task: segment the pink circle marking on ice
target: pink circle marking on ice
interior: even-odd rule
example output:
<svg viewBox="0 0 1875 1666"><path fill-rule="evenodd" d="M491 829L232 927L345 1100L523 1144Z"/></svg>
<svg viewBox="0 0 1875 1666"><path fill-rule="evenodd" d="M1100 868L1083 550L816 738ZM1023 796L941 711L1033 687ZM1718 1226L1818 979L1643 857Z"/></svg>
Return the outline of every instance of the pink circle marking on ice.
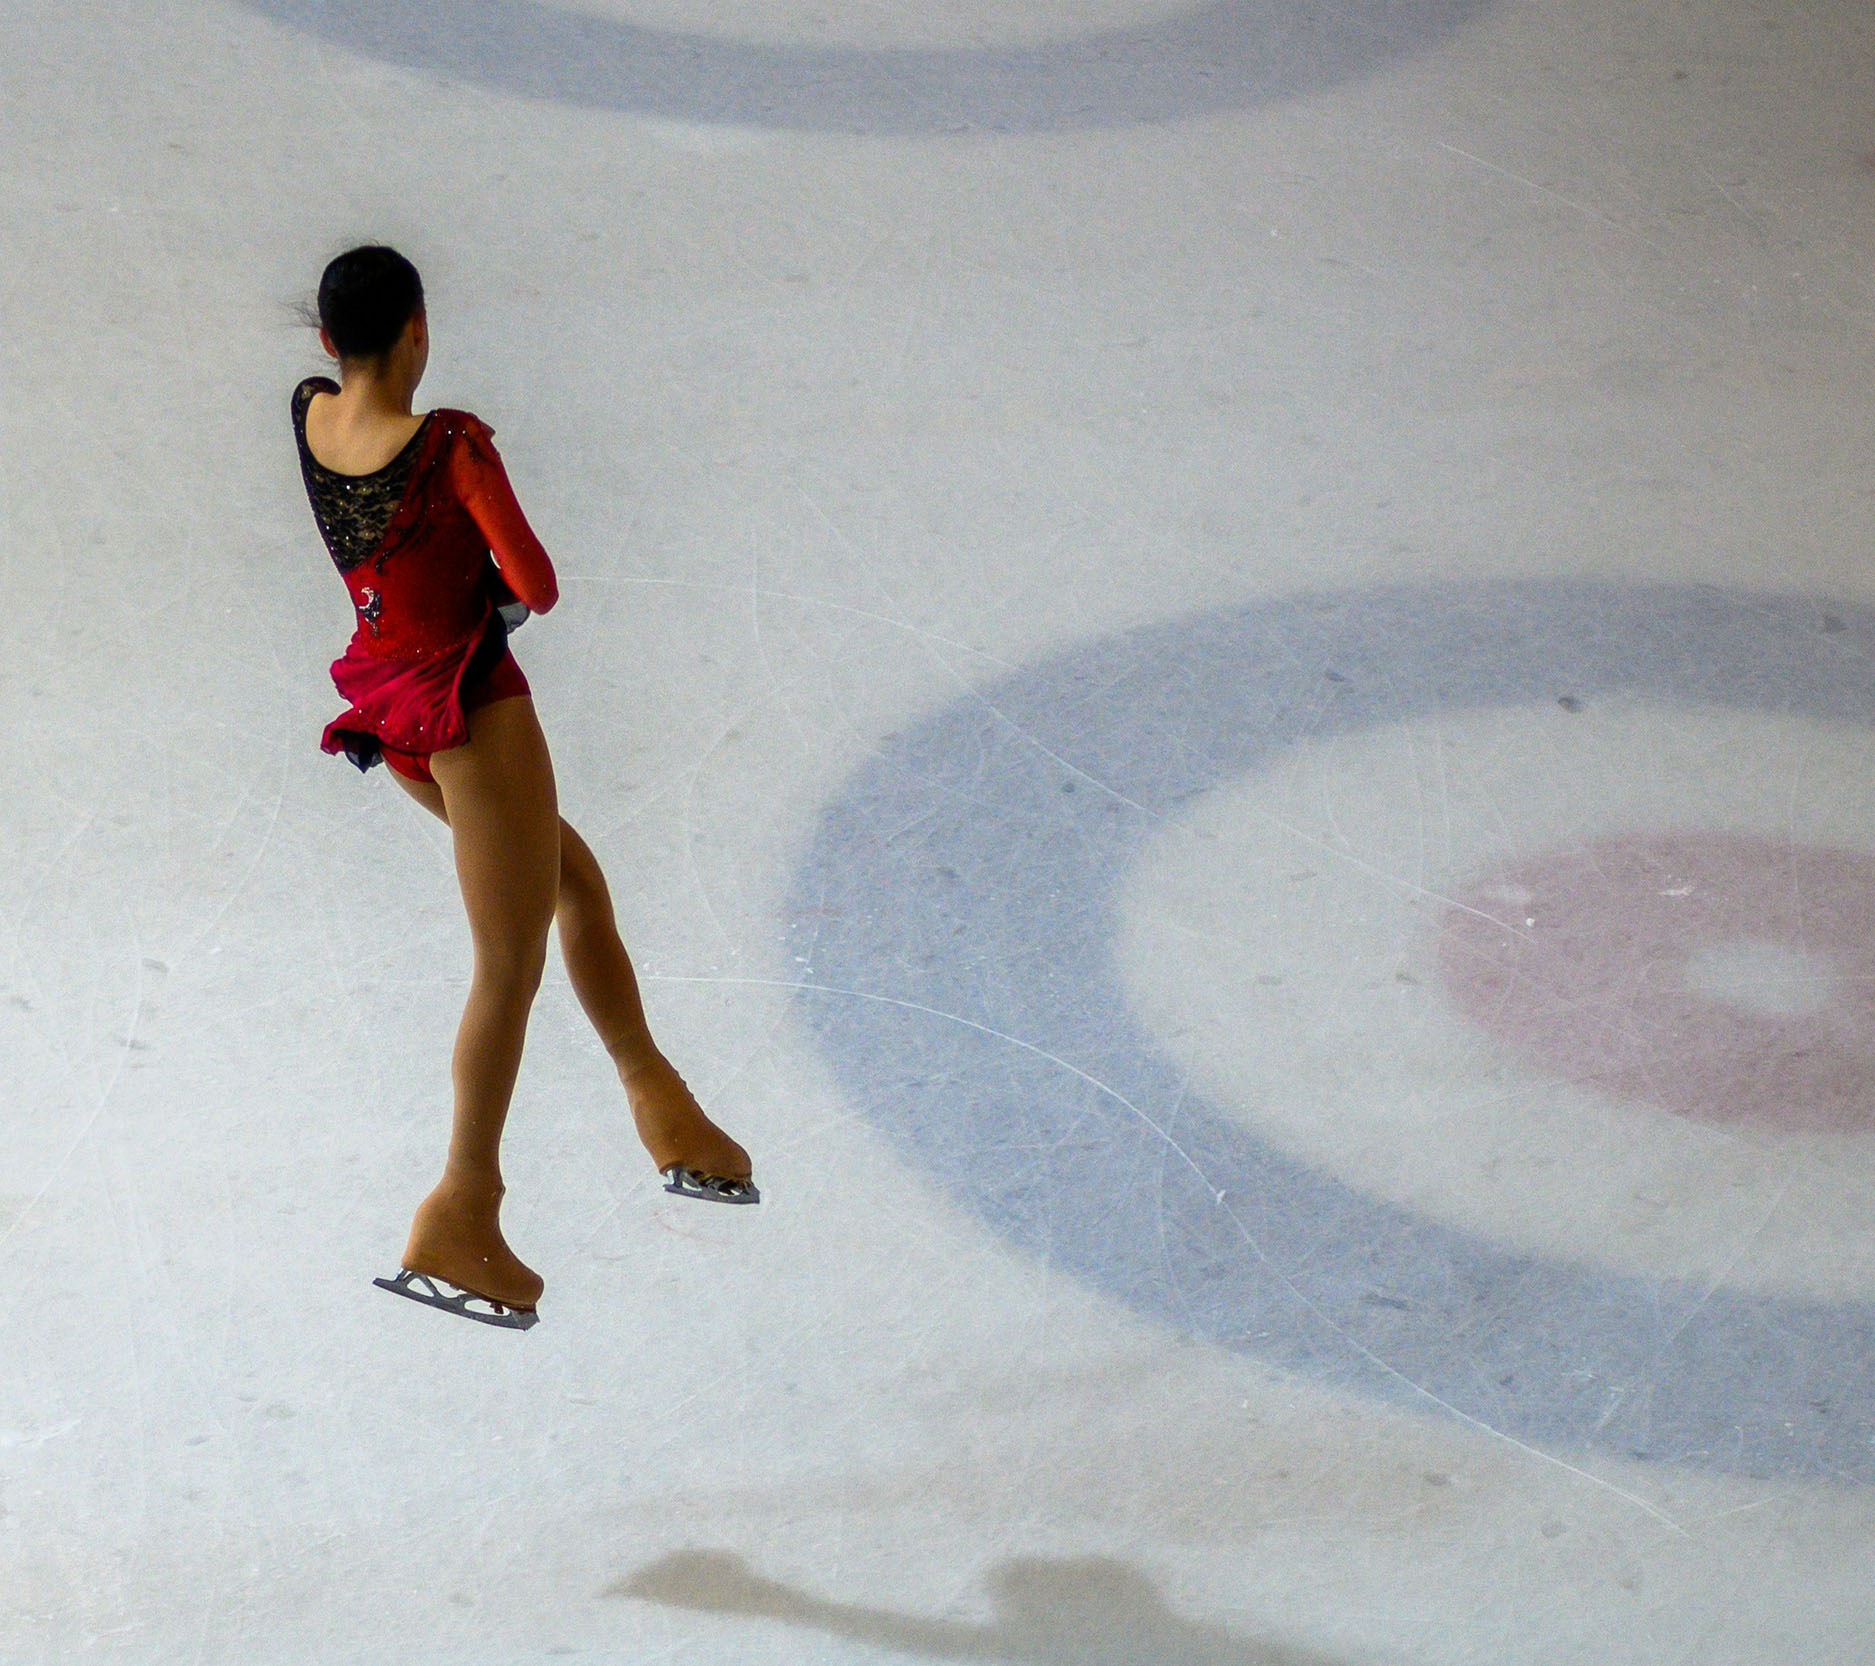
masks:
<svg viewBox="0 0 1875 1666"><path fill-rule="evenodd" d="M1550 1073L1613 1097L1653 1102L1675 1113L1715 1123L1752 1123L1783 1130L1860 1131L1875 1123L1875 860L1858 852L1715 834L1618 837L1492 872L1466 889L1442 918L1439 957L1447 993L1462 1012Z"/></svg>

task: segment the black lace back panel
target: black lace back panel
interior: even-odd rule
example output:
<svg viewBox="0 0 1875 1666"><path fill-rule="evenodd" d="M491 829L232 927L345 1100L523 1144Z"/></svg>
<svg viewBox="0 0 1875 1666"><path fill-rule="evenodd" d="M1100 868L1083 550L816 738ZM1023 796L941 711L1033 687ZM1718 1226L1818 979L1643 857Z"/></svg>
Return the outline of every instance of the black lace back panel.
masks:
<svg viewBox="0 0 1875 1666"><path fill-rule="evenodd" d="M346 574L375 551L409 484L424 431L423 426L385 467L366 475L347 475L326 468L312 456L305 434L306 412L314 393L339 391L327 378L309 378L296 389L293 402L294 426L304 481L316 523L339 571Z"/></svg>

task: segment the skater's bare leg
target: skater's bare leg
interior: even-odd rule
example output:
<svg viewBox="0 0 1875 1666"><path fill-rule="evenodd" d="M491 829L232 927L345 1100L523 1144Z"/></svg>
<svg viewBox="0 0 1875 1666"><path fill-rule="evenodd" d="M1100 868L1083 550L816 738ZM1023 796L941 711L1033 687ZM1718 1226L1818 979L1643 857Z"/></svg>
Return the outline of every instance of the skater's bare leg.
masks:
<svg viewBox="0 0 1875 1666"><path fill-rule="evenodd" d="M634 971L616 926L614 911L602 870L578 832L561 822L562 869L557 924L563 956L577 997L612 1059L625 1088L639 1136L660 1171L673 1164L732 1179L749 1179L752 1167L747 1152L706 1116L678 1073L657 1047L648 1028Z"/></svg>
<svg viewBox="0 0 1875 1666"><path fill-rule="evenodd" d="M624 1085L639 1136L659 1170L675 1164L732 1179L748 1179L752 1172L748 1153L709 1119L650 1035L633 966L620 938L607 885L596 858L576 830L563 820L559 821L561 866L556 919L562 953L576 994L612 1060ZM399 783L424 807L447 822L447 807L437 787L399 777Z"/></svg>
<svg viewBox="0 0 1875 1666"><path fill-rule="evenodd" d="M470 715L470 740L461 747L432 755L431 766L451 833L458 876L471 930L475 966L451 1064L456 1104L443 1180L417 1210L403 1264L514 1307L532 1308L543 1284L508 1248L498 1225L503 1186L499 1160L500 1141L522 1053L528 1017L544 968L546 938L556 905L560 862L558 810L551 761L530 699L514 698L479 708Z"/></svg>

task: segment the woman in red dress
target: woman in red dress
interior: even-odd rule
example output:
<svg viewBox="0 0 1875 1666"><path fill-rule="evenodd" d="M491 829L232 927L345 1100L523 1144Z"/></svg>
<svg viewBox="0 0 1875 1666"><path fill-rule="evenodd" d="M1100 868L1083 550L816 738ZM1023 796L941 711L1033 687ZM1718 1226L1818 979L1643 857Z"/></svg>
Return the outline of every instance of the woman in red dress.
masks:
<svg viewBox="0 0 1875 1666"><path fill-rule="evenodd" d="M358 629L332 676L350 708L327 728L323 745L366 769L383 760L405 791L448 824L473 942L474 972L453 1056L454 1118L444 1175L416 1211L399 1276L379 1285L482 1321L523 1328L533 1323L543 1281L517 1258L501 1236L499 1145L552 923L576 994L615 1064L642 1140L673 1193L737 1204L758 1202L747 1152L709 1120L652 1039L601 870L584 841L558 814L553 768L526 681L506 644L510 628L557 603L554 569L518 507L487 426L463 410L413 414L412 399L428 360L427 320L418 272L396 251L371 245L337 257L324 271L318 301L321 345L339 363L340 383L314 377L296 389L292 408L302 470L317 524L353 598Z"/></svg>

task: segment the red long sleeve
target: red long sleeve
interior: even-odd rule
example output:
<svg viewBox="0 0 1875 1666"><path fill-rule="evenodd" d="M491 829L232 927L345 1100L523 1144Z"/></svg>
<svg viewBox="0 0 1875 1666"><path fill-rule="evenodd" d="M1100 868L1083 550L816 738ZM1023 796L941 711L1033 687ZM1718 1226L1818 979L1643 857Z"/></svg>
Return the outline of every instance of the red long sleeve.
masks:
<svg viewBox="0 0 1875 1666"><path fill-rule="evenodd" d="M528 523L515 496L498 453L484 431L457 447L451 459L452 486L482 534L508 588L534 613L546 613L558 602L557 580L549 557Z"/></svg>

